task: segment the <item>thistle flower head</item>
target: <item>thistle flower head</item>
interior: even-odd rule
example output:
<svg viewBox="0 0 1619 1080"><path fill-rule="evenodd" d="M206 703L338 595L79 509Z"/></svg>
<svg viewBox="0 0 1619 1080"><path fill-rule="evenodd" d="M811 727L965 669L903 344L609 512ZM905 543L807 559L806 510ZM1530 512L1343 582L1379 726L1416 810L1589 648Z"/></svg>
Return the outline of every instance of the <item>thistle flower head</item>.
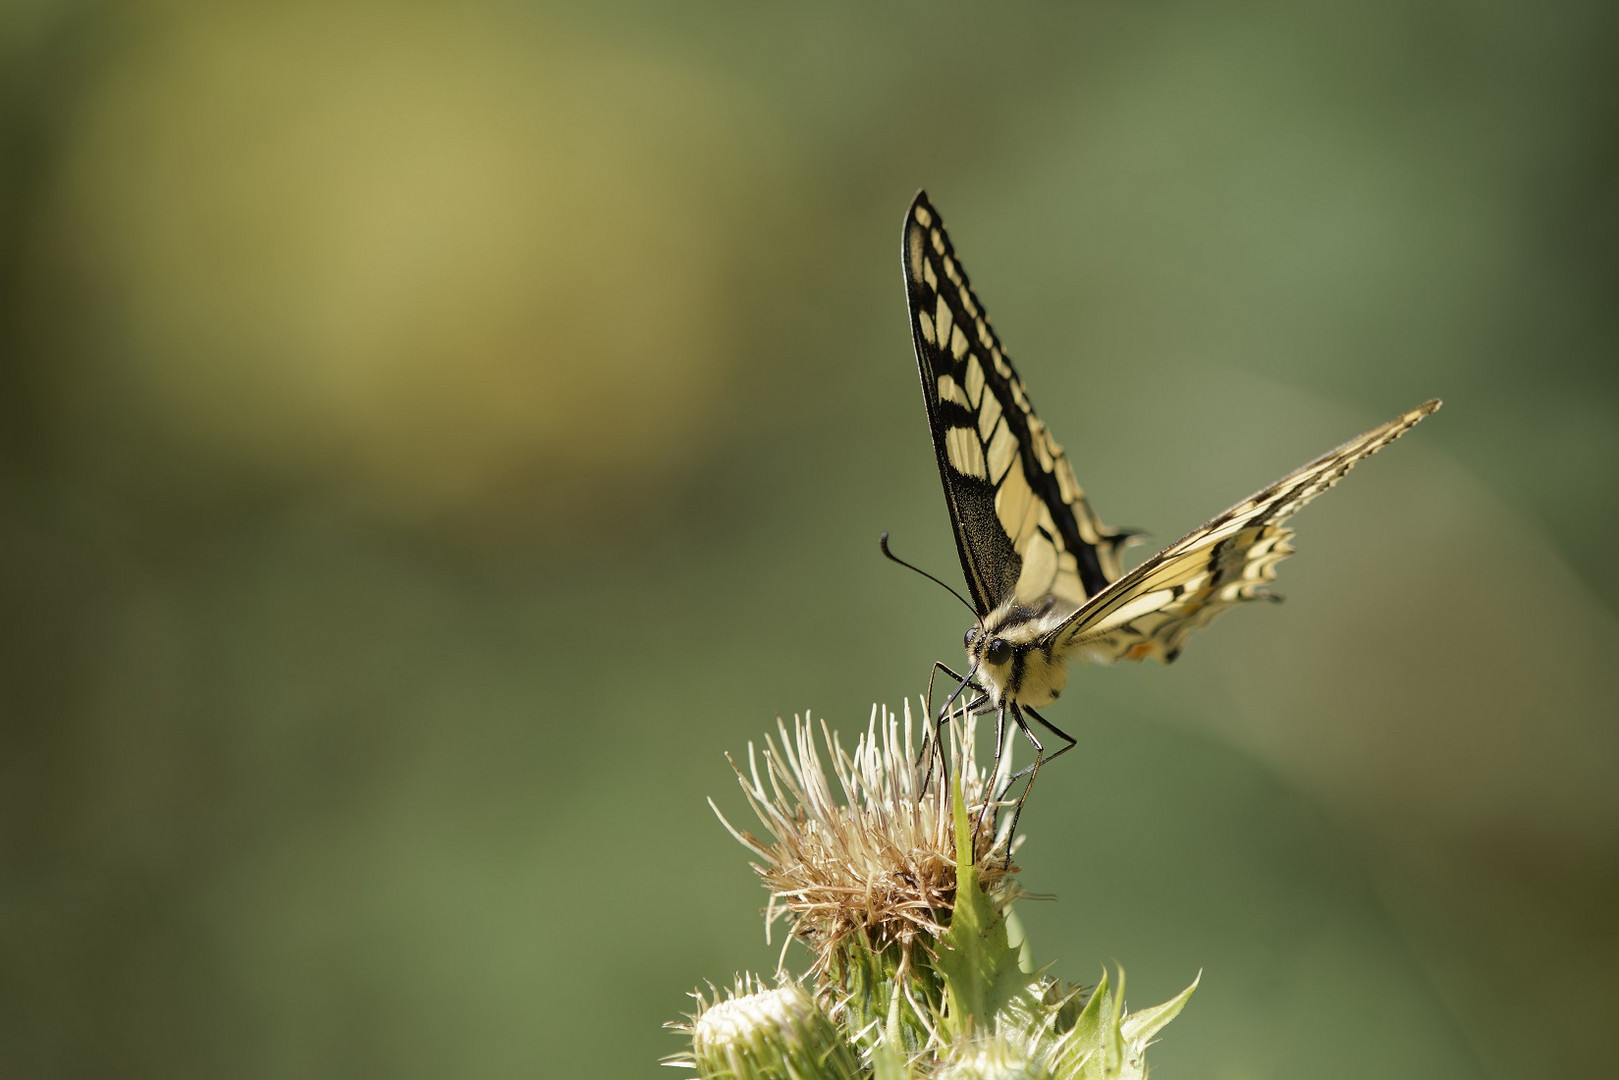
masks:
<svg viewBox="0 0 1619 1080"><path fill-rule="evenodd" d="M806 718L783 723L736 775L764 830L759 837L724 824L756 857L754 868L771 893L766 926L781 917L814 951L813 984L778 976L775 989L745 977L728 996L697 994L699 1011L682 1029L691 1034L691 1057L669 1062L693 1067L701 1080L916 1080L923 1076L964 1080L1145 1080L1144 1052L1159 1030L1178 1013L1196 984L1165 1004L1131 1013L1125 1008L1122 970L1114 991L1106 974L1093 992L1060 983L1037 969L1009 907L1018 892L1010 876L1011 828L993 827L1010 764L986 772L974 762L972 721L958 714L949 726L953 784L934 783L916 760L911 714L876 709L851 754L823 722L818 736Z"/></svg>
<svg viewBox="0 0 1619 1080"><path fill-rule="evenodd" d="M779 741L768 737L761 755L750 744L747 774L737 768L738 779L767 836L762 839L720 820L759 860L752 865L772 894L767 924L782 916L815 953L814 971L824 973L833 963L836 951L854 937L876 952L897 945L903 967L919 934L937 938L949 923L957 882L956 852L948 794L935 777L931 786L917 760L909 705L901 716L875 707L868 728L850 754L822 723L820 749L809 721L795 716L791 730L778 718ZM986 820L974 837L973 852L984 888L1000 900L1012 892L1005 858L1013 838L993 829L992 777L974 761L972 719L959 716L949 725L953 773L959 775L970 821Z"/></svg>

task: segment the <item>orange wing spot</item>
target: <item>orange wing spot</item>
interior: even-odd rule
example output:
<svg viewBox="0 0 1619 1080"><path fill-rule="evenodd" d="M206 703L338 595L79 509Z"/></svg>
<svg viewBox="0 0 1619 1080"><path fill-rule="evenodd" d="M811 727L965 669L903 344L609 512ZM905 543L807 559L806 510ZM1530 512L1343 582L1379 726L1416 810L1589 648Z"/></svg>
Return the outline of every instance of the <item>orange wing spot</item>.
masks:
<svg viewBox="0 0 1619 1080"><path fill-rule="evenodd" d="M1133 645L1125 652L1124 657L1130 660L1143 660L1149 657L1154 650L1154 643L1149 641L1142 641Z"/></svg>

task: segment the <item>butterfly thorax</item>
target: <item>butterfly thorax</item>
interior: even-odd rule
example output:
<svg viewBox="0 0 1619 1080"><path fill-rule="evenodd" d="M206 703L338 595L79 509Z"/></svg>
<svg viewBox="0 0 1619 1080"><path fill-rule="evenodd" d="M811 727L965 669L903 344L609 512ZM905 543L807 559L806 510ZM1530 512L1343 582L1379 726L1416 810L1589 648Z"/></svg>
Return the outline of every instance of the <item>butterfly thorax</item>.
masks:
<svg viewBox="0 0 1619 1080"><path fill-rule="evenodd" d="M1069 678L1064 654L1056 648L1056 630L1065 624L1075 609L1050 594L1034 606L1010 599L967 630L964 640L970 669L977 670L977 680L996 708L1009 702L1039 708L1057 699Z"/></svg>

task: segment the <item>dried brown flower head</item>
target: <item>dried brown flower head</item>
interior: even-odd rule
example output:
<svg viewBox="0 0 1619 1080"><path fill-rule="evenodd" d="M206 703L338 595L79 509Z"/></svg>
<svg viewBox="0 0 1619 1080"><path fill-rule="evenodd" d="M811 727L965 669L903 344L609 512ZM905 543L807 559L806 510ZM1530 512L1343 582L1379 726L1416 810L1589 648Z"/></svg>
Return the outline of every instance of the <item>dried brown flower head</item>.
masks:
<svg viewBox="0 0 1619 1080"><path fill-rule="evenodd" d="M831 767L829 774L808 719L795 717L791 730L778 718L779 741L768 737L760 760L750 743L747 774L737 767L738 781L768 835L764 840L720 820L760 861L752 864L771 893L766 926L781 916L815 953L814 970L823 974L832 964L836 950L855 936L875 952L897 945L904 965L919 934L934 939L946 929L954 903L957 877L948 790L941 791L936 769L930 785L918 764L909 704L902 717L875 707L867 731L850 754L822 722L820 739ZM970 821L984 820L974 836L974 856L983 886L994 896L1005 897L1011 889L1006 854L1011 838L994 828L996 805L986 806L995 779L974 762L972 719L959 716L950 724L952 771L960 774Z"/></svg>

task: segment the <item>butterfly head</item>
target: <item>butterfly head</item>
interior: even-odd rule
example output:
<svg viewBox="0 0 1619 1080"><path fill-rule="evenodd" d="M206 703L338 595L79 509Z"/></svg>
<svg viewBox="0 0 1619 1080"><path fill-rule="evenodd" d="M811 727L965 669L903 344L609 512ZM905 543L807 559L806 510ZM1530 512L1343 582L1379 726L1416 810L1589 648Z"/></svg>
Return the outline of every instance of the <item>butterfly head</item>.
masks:
<svg viewBox="0 0 1619 1080"><path fill-rule="evenodd" d="M1064 622L1066 614L1051 596L1033 607L1012 602L1004 604L966 631L964 642L970 667L977 671L977 678L995 707L1011 702L1037 708L1055 701L1066 684L1068 675L1064 654L1057 649L1053 630Z"/></svg>

